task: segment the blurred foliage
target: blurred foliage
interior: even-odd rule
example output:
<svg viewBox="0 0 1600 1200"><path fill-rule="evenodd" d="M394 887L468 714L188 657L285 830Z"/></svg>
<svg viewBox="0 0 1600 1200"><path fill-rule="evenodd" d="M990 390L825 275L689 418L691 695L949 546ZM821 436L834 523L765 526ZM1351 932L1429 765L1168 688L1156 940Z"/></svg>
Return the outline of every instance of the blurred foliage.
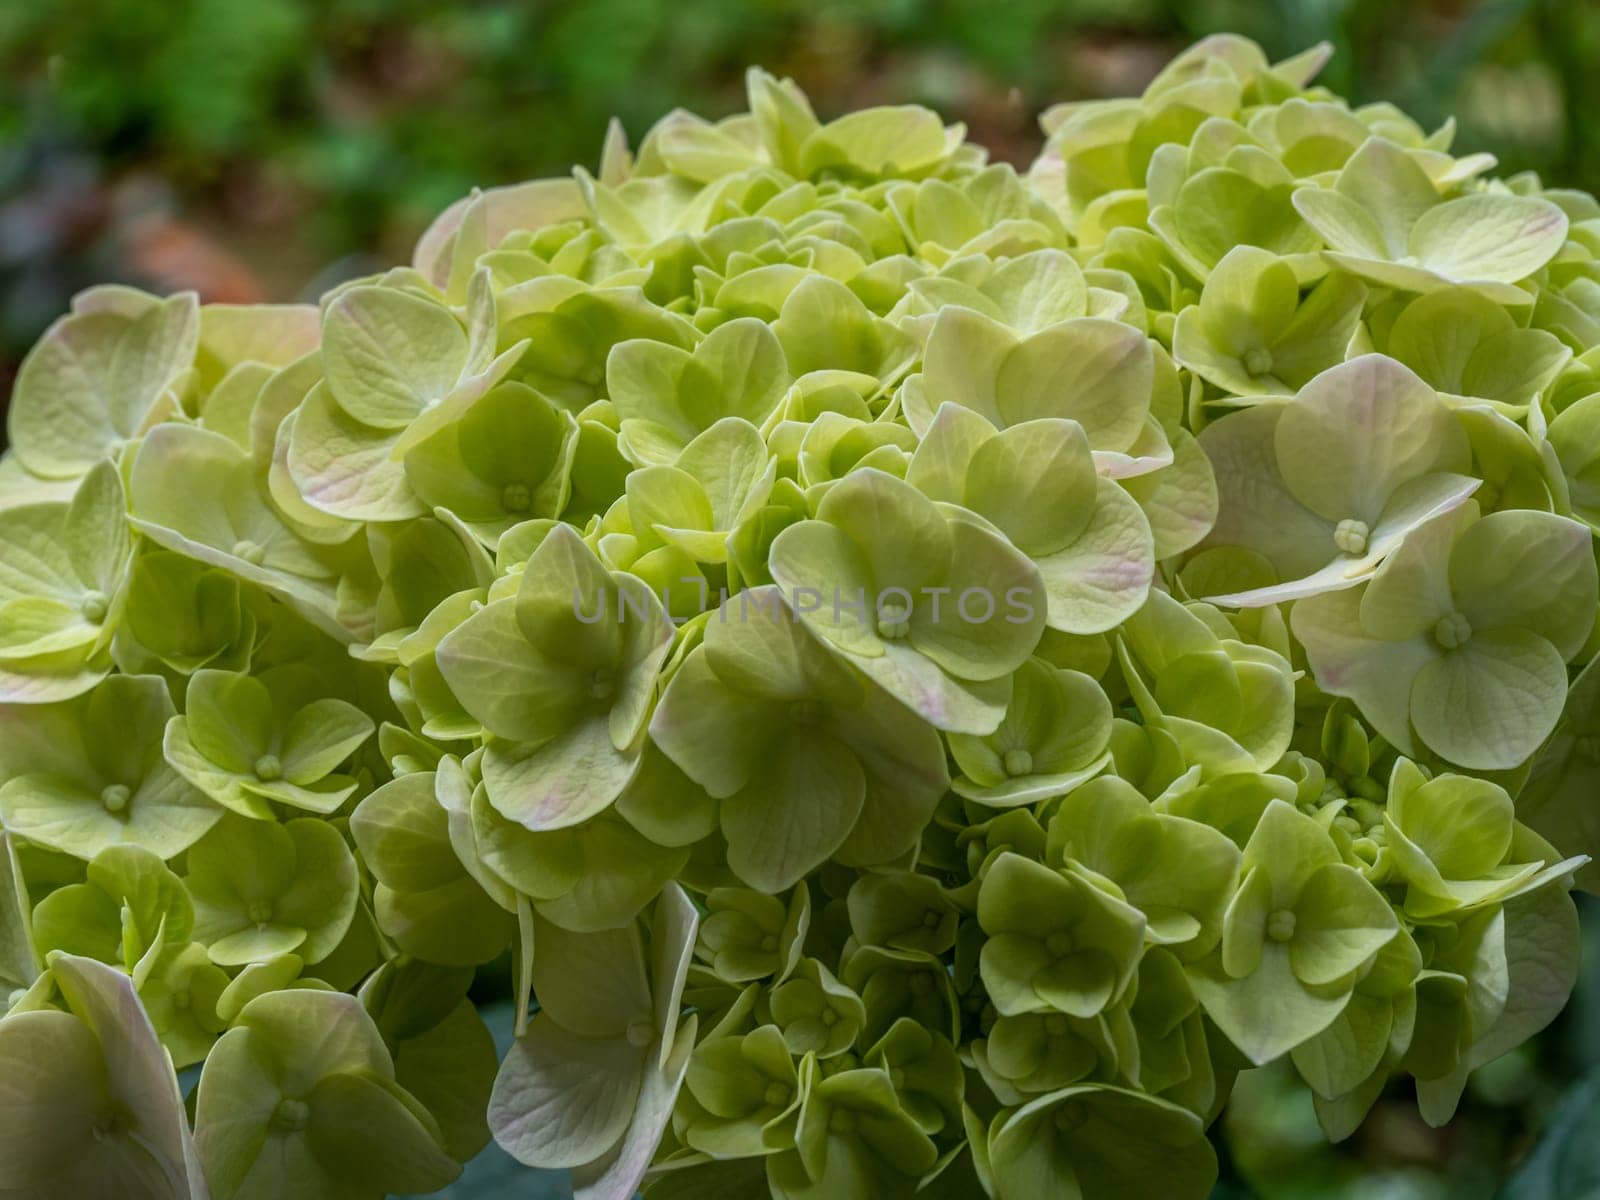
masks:
<svg viewBox="0 0 1600 1200"><path fill-rule="evenodd" d="M79 287L115 279L168 291L191 286L213 301L313 296L335 281L401 259L433 213L469 189L593 164L609 117L616 115L635 139L675 105L717 116L740 106L743 67L753 62L796 78L824 110L840 111L887 100L917 100L965 122L996 157L1026 164L1037 148L1036 113L1056 99L1136 93L1172 53L1203 33L1235 29L1282 56L1326 38L1337 50L1323 80L1356 103L1389 98L1430 125L1456 113L1461 147L1498 153L1504 171L1531 169L1562 185L1600 191L1600 3L1590 0L445 0L0 0L0 397L23 350ZM1428 1130L1405 1095L1387 1098L1348 1144L1326 1147L1305 1096L1267 1071L1246 1077L1216 1135L1228 1170L1218 1200L1568 1200L1600 1194L1600 1082L1573 1087L1586 1069L1600 1069L1600 910L1587 906L1585 979L1570 1010L1537 1042L1480 1072L1449 1129ZM506 1164L488 1157L478 1195L505 1194Z"/></svg>
<svg viewBox="0 0 1600 1200"><path fill-rule="evenodd" d="M1283 1069L1268 1068L1241 1075L1228 1110L1214 1132L1225 1173L1214 1200L1600 1200L1600 901L1579 895L1584 935L1582 969L1571 1004L1543 1035L1473 1074L1456 1117L1444 1129L1430 1129L1419 1117L1409 1088L1392 1088L1353 1137L1339 1146L1329 1146L1315 1119L1308 1092Z"/></svg>
<svg viewBox="0 0 1600 1200"><path fill-rule="evenodd" d="M1578 894L1584 937L1582 968L1572 1002L1549 1030L1522 1048L1474 1073L1455 1119L1444 1129L1430 1129L1418 1116L1414 1097L1403 1081L1391 1087L1356 1134L1344 1144L1330 1146L1317 1123L1307 1088L1293 1079L1286 1062L1240 1076L1228 1110L1213 1131L1223 1175L1212 1200L1600 1200L1600 901ZM480 1200L515 1195L530 1200L558 1200L571 1194L566 1172L529 1171L491 1145L444 1195L447 1200ZM510 1047L512 1014L508 962L502 961L482 969L473 991L503 1053Z"/></svg>
<svg viewBox="0 0 1600 1200"><path fill-rule="evenodd" d="M891 98L924 102L967 124L998 157L1026 163L1036 147L1035 114L1052 100L1138 91L1168 55L1203 33L1234 28L1282 55L1327 38L1338 51L1325 79L1356 102L1390 98L1429 122L1460 112L1463 145L1498 152L1508 170L1534 166L1570 186L1600 187L1600 123L1570 116L1600 110L1600 6L1588 0L744 0L17 0L0 4L0 395L15 359L76 288L104 279L200 289L211 300L313 295L331 281L401 257L431 214L468 189L591 164L611 114L636 138L659 116L678 104L716 116L739 105L742 68L753 62L796 77L821 106L843 110Z"/></svg>

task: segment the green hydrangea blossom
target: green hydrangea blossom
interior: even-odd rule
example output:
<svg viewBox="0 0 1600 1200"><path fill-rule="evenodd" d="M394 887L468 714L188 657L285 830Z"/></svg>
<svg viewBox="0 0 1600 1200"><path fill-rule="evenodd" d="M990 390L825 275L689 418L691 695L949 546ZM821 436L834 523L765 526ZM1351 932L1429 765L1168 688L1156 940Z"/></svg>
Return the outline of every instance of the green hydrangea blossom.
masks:
<svg viewBox="0 0 1600 1200"><path fill-rule="evenodd" d="M1001 534L942 509L908 484L876 469L861 469L827 492L817 507L817 516L784 529L773 542L769 566L800 620L879 685L939 729L978 733L990 732L1001 719L1011 674L1026 658L1046 619L1038 569ZM966 616L968 603L977 619Z"/></svg>
<svg viewBox="0 0 1600 1200"><path fill-rule="evenodd" d="M229 815L187 854L185 885L195 904L195 938L207 945L211 960L223 966L240 966L292 952L312 963L320 962L338 948L354 916L360 886L355 861L343 839L329 824L312 818L298 818L281 824Z"/></svg>
<svg viewBox="0 0 1600 1200"><path fill-rule="evenodd" d="M225 811L181 775L163 758L163 740L168 723L176 716L166 685L155 676L113 675L84 696L55 704L0 707L0 771L7 777L0 789L0 818L7 827L37 843L89 861L109 846L129 844L151 851L160 859L170 859L187 849L219 821Z"/></svg>
<svg viewBox="0 0 1600 1200"><path fill-rule="evenodd" d="M1293 206L1323 239L1330 263L1380 287L1425 294L1450 285L1480 292L1500 304L1525 305L1529 295L1515 285L1550 261L1565 240L1569 222L1565 212L1545 199L1484 191L1445 198L1420 161L1407 150L1379 135L1365 141L1343 166L1332 186L1295 190Z"/></svg>
<svg viewBox="0 0 1600 1200"><path fill-rule="evenodd" d="M1588 528L1568 518L1530 510L1499 512L1478 519L1471 504L1418 531L1362 588L1324 594L1295 607L1293 628L1325 690L1354 698L1367 718L1392 744L1411 754L1419 744L1460 765L1476 769L1510 769L1528 759L1555 727L1566 694L1566 661L1578 653L1594 622L1591 599L1596 593L1596 569Z"/></svg>
<svg viewBox="0 0 1600 1200"><path fill-rule="evenodd" d="M828 652L782 604L776 588L758 588L731 600L705 623L702 641L676 670L651 722L651 737L683 771L720 801L720 826L728 846L728 867L747 883L769 893L783 891L830 857L858 865L889 862L907 851L948 783L944 750L935 730L897 702L870 694L865 680Z"/></svg>
<svg viewBox="0 0 1600 1200"><path fill-rule="evenodd" d="M194 365L200 337L200 306L192 292L162 300L128 288L99 288L79 296L72 314L59 320L47 331L19 371L14 400L8 415L8 430L19 464L30 473L52 480L83 477L108 455L115 456L154 423L181 410L179 396Z"/></svg>
<svg viewBox="0 0 1600 1200"><path fill-rule="evenodd" d="M203 1175L174 1071L126 975L93 960L62 953L54 957L46 981L50 1004L41 996L7 1015L0 1036L1 1078L0 1188L51 1197L120 1193L174 1200L207 1194L208 1178Z"/></svg>
<svg viewBox="0 0 1600 1200"><path fill-rule="evenodd" d="M1221 942L1215 958L1192 971L1191 980L1205 1008L1231 1040L1255 1063L1269 1061L1323 1030L1344 1007L1357 974L1398 929L1397 918L1382 896L1359 870L1342 861L1334 842L1313 818L1276 799L1263 812L1240 860L1241 881L1224 917Z"/></svg>
<svg viewBox="0 0 1600 1200"><path fill-rule="evenodd" d="M356 998L326 991L273 991L250 1002L208 1057L198 1090L195 1142L213 1196L243 1196L274 1187L309 1194L379 1197L398 1191L437 1190L457 1177L460 1167L444 1150L440 1125L423 1104L396 1081L394 1060L371 1017ZM373 1146L385 1147L379 1162L368 1157Z"/></svg>
<svg viewBox="0 0 1600 1200"><path fill-rule="evenodd" d="M42 501L0 511L0 667L0 699L33 703L69 699L89 689L110 671L109 645L123 604L134 538L127 522L127 498L118 470L107 460L88 470L69 500Z"/></svg>
<svg viewBox="0 0 1600 1200"><path fill-rule="evenodd" d="M1571 359L1571 351L1554 335L1542 330L1519 327L1510 312L1475 291L1443 290L1409 298L1388 325L1384 352L1413 370L1433 388L1462 404L1486 403L1513 417L1523 417L1541 394L1548 390ZM1390 313L1383 313L1375 324L1388 321Z"/></svg>
<svg viewBox="0 0 1600 1200"><path fill-rule="evenodd" d="M1231 249L1207 278L1197 303L1180 311L1171 338L1175 359L1205 381L1236 397L1292 393L1346 358L1361 319L1366 290L1360 281L1346 274L1329 274L1301 298L1299 280L1290 266L1270 252L1247 244Z"/></svg>
<svg viewBox="0 0 1600 1200"><path fill-rule="evenodd" d="M949 734L950 753L962 771L951 787L966 799L998 807L1032 803L1067 793L1105 768L1111 758L1112 717L1110 704L1094 679L1080 672L1057 668L1035 657L1022 665L1014 676L1012 698L1000 726L989 736Z"/></svg>
<svg viewBox="0 0 1600 1200"><path fill-rule="evenodd" d="M1479 484L1467 471L1470 460L1469 437L1430 387L1389 358L1373 355L1352 359L1317 376L1289 402L1263 404L1206 427L1200 445L1218 470L1220 508L1208 544L1239 547L1267 559L1281 583L1215 597L1221 603L1250 606L1292 600L1350 586L1366 577L1418 527L1462 502Z"/></svg>
<svg viewBox="0 0 1600 1200"><path fill-rule="evenodd" d="M1119 643L1119 661L1143 723L1170 733L1186 763L1208 774L1261 771L1275 764L1288 747L1294 720L1293 673L1284 656L1266 646L1247 643L1220 612L1197 605L1185 606L1165 592L1153 591L1147 604L1124 626Z"/></svg>
<svg viewBox="0 0 1600 1200"><path fill-rule="evenodd" d="M186 946L195 929L195 902L179 877L154 854L134 846L117 845L103 850L87 864L84 881L59 887L34 906L31 920L33 941L42 953L64 952L119 966L131 974L170 945Z"/></svg>
<svg viewBox="0 0 1600 1200"><path fill-rule="evenodd" d="M273 804L325 814L337 810L359 787L355 779L334 773L373 734L373 722L354 704L321 694L321 682L301 666L274 667L258 676L207 669L194 674L187 693L188 711L169 720L163 736L167 760L193 785L219 804L250 818L270 819Z"/></svg>
<svg viewBox="0 0 1600 1200"><path fill-rule="evenodd" d="M433 222L408 265L336 287L316 306L229 306L94 287L41 340L19 373L0 470L0 1194L343 1200L444 1189L491 1138L524 1164L569 1171L581 1200L1204 1197L1217 1173L1207 1136L1242 1063L1291 1062L1330 1138L1351 1136L1392 1078L1408 1077L1426 1121L1448 1122L1472 1070L1520 1046L1561 1011L1580 960L1572 886L1595 887L1600 489L1600 202L1493 168L1385 103L1354 108L1313 82L1326 46L1275 64L1244 39L1219 34L1178 55L1138 97L1057 106L1038 161L1019 173L916 105L819 117L794 83L751 70L745 111L714 121L672 112L632 148L614 125L594 172L473 192ZM472 1001L475 980L509 979L517 1039L502 1063ZM174 1070L200 1064L198 1091L185 1102Z"/></svg>

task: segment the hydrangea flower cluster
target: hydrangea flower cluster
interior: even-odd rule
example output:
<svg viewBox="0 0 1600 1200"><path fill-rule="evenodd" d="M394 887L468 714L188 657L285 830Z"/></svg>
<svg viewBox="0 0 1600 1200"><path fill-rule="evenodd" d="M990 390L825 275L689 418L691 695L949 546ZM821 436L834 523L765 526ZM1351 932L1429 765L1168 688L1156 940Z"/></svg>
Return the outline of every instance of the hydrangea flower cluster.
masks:
<svg viewBox="0 0 1600 1200"><path fill-rule="evenodd" d="M96 287L44 335L17 378L0 497L0 1195L350 1199L441 1189L492 1138L525 1164L572 1170L579 1197L947 1198L1206 1196L1217 1170L1206 1132L1242 1068L1288 1058L1332 1138L1348 1136L1391 1080L1410 1076L1426 1120L1449 1120L1469 1072L1538 1032L1565 1003L1578 963L1573 885L1594 885L1600 775L1595 529L1600 529L1600 203L1522 175L1501 181L1387 104L1354 109L1312 83L1323 49L1272 65L1252 42L1217 36L1180 55L1139 98L1059 106L1033 170L1019 175L919 106L880 107L821 122L795 85L752 70L748 112L715 123L673 112L632 152L614 130L597 172L474 193L438 218L407 267L338 287L316 307L233 307ZM467 994L476 968L509 956L519 1036L503 1063ZM187 1108L174 1070L203 1064Z"/></svg>

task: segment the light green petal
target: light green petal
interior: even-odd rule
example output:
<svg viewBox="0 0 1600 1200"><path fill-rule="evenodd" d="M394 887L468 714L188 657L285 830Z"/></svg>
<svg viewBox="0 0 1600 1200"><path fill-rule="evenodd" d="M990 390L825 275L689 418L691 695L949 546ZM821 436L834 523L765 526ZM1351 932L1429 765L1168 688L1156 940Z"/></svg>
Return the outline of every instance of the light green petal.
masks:
<svg viewBox="0 0 1600 1200"><path fill-rule="evenodd" d="M1254 972L1240 979L1228 978L1213 961L1189 968L1189 980L1208 1016L1253 1064L1264 1065L1321 1033L1341 1014L1350 995L1348 988L1320 992L1307 989L1292 973L1289 948L1269 941Z"/></svg>
<svg viewBox="0 0 1600 1200"><path fill-rule="evenodd" d="M1098 318L1081 318L1051 327L1023 341L1005 359L994 381L997 413L1003 426L1046 417L1069 418L1082 425L1093 448L1120 451L1133 444L1144 425L1154 381L1154 357L1147 340L1128 325Z"/></svg>
<svg viewBox="0 0 1600 1200"><path fill-rule="evenodd" d="M323 778L350 757L373 733L375 726L369 717L354 705L332 698L323 698L301 708L291 718L284 732L281 758L284 777L292 783L308 786Z"/></svg>
<svg viewBox="0 0 1600 1200"><path fill-rule="evenodd" d="M1111 480L1099 480L1092 518L1073 543L1060 551L1034 557L1047 596L1048 627L1067 632L1084 634L1110 631L1144 605L1154 573L1155 547L1148 519L1136 499Z"/></svg>
<svg viewBox="0 0 1600 1200"><path fill-rule="evenodd" d="M1311 511L1292 494L1279 466L1275 446L1276 432L1286 406L1270 404L1241 410L1205 426L1198 443L1210 461L1219 497L1215 524L1202 545L1243 547L1267 557L1283 579L1299 579L1327 563L1335 524Z"/></svg>
<svg viewBox="0 0 1600 1200"><path fill-rule="evenodd" d="M187 696L187 726L191 741L211 762L231 772L252 773L259 759L273 748L275 722L271 697L261 681L249 675L204 669L191 678Z"/></svg>
<svg viewBox="0 0 1600 1200"><path fill-rule="evenodd" d="M440 672L459 702L488 730L500 737L542 742L570 727L588 697L587 679L562 664L550 662L530 645L518 620L518 601L510 596L488 604L443 638L436 652Z"/></svg>
<svg viewBox="0 0 1600 1200"><path fill-rule="evenodd" d="M782 892L826 859L845 841L860 815L867 785L860 764L844 747L826 735L789 736L772 747L772 757L745 789L723 801L721 826L728 843L729 867L748 885L770 893Z"/></svg>
<svg viewBox="0 0 1600 1200"><path fill-rule="evenodd" d="M1408 370L1384 356L1367 355L1318 375L1285 409L1273 435L1278 462L1288 488L1318 515L1331 522L1354 519L1375 523L1384 505L1400 484L1435 470L1456 470L1467 465L1467 437L1429 387Z"/></svg>
<svg viewBox="0 0 1600 1200"><path fill-rule="evenodd" d="M344 292L328 306L324 316L323 368L335 403L354 420L381 429L400 429L439 401L452 389L466 364L466 335L449 310L410 293L363 285Z"/></svg>
<svg viewBox="0 0 1600 1200"><path fill-rule="evenodd" d="M1590 633L1596 608L1597 578L1589 530L1580 523L1545 512L1507 511L1489 514L1466 529L1451 552L1449 574L1451 592L1476 631L1513 627L1533 631L1553 644L1564 659L1575 655Z"/></svg>
<svg viewBox="0 0 1600 1200"><path fill-rule="evenodd" d="M400 435L360 423L339 408L325 382L312 389L295 415L287 458L288 472L305 501L320 512L350 521L399 520L422 515L426 508L411 488L404 465L391 455Z"/></svg>
<svg viewBox="0 0 1600 1200"><path fill-rule="evenodd" d="M309 1109L306 1139L312 1153L331 1175L346 1187L373 1188L387 1193L437 1190L454 1180L462 1169L439 1142L439 1130L414 1098L384 1076L351 1072L326 1075L305 1099Z"/></svg>
<svg viewBox="0 0 1600 1200"><path fill-rule="evenodd" d="M21 366L8 422L10 437L24 466L48 478L75 478L139 434L162 403L165 391L194 360L199 335L199 308L194 293L184 292L162 301L140 296L140 311L118 314L108 311L80 311L53 324Z"/></svg>
<svg viewBox="0 0 1600 1200"><path fill-rule="evenodd" d="M1210 1193L1216 1174L1215 1156L1203 1134L1200 1119L1168 1102L1132 1091L1098 1085L1073 1086L1039 1098L1013 1111L1003 1112L990 1127L987 1154L995 1182L1004 1197L1047 1196L1067 1179L1082 1200L1107 1200L1134 1194L1152 1178L1161 1178L1163 1194L1177 1200L1199 1200Z"/></svg>
<svg viewBox="0 0 1600 1200"><path fill-rule="evenodd" d="M491 741L484 762L484 776L491 803L504 815L534 830L553 830L579 824L609 807L628 785L639 765L639 750L621 751L615 747L607 715L584 718L552 739L533 746Z"/></svg>
<svg viewBox="0 0 1600 1200"><path fill-rule="evenodd" d="M1417 160L1400 146L1382 137L1368 139L1346 162L1335 185L1338 194L1354 198L1382 229L1382 253L1371 256L1386 259L1398 259L1408 250L1408 234L1423 215L1440 203L1438 192Z"/></svg>
<svg viewBox="0 0 1600 1200"><path fill-rule="evenodd" d="M1327 1099L1336 1099L1356 1089L1379 1069L1388 1050L1394 1022L1394 1004L1389 998L1370 996L1357 991L1351 998L1345 1011L1320 1034L1294 1048L1291 1053L1295 1067L1318 1096Z"/></svg>
<svg viewBox="0 0 1600 1200"><path fill-rule="evenodd" d="M966 468L964 492L955 499L995 524L1017 548L1036 560L1071 546L1080 538L1103 493L1096 493L1097 477L1084 429L1073 421L1053 419L1026 422L1012 426L976 447Z"/></svg>
<svg viewBox="0 0 1600 1200"><path fill-rule="evenodd" d="M545 1015L535 1019L527 1034L516 1042L499 1070L489 1108L489 1123L499 1145L524 1165L552 1168L577 1167L602 1157L622 1137L631 1119L645 1072L644 1053L625 1038L586 1039L564 1031Z"/></svg>
<svg viewBox="0 0 1600 1200"><path fill-rule="evenodd" d="M1511 846L1513 806L1507 791L1489 780L1449 774L1437 777L1412 790L1391 795L1389 815L1406 838L1428 857L1445 879L1472 880L1486 874L1503 861Z"/></svg>
<svg viewBox="0 0 1600 1200"><path fill-rule="evenodd" d="M1415 752L1411 729L1413 685L1423 670L1438 658L1439 651L1426 635L1396 641L1378 640L1362 633L1360 590L1350 590L1319 594L1297 602L1290 616L1294 635L1306 648L1307 658L1319 686L1329 694L1351 697L1374 728L1404 753Z"/></svg>
<svg viewBox="0 0 1600 1200"><path fill-rule="evenodd" d="M1464 645L1432 659L1417 674L1411 692L1411 719L1422 742L1440 755L1471 770L1513 769L1529 758L1557 724L1565 697L1566 673L1562 655L1543 637L1524 629L1507 627L1474 634Z"/></svg>
<svg viewBox="0 0 1600 1200"><path fill-rule="evenodd" d="M1392 938L1398 926L1390 905L1359 871L1342 863L1325 866L1311 875L1300 898L1294 934L1289 946L1291 963L1297 979L1311 987L1331 985L1357 970Z"/></svg>
<svg viewBox="0 0 1600 1200"><path fill-rule="evenodd" d="M1456 610L1448 575L1452 549L1461 532L1477 518L1476 503L1459 505L1410 532L1363 589L1356 609L1360 628L1372 637L1397 643L1432 631L1438 621Z"/></svg>
<svg viewBox="0 0 1600 1200"><path fill-rule="evenodd" d="M1449 280L1486 281L1508 284L1518 282L1546 264L1558 251L1567 237L1568 219L1559 207L1543 199L1505 194L1484 193L1456 198L1429 210L1418 218L1407 239L1407 251Z"/></svg>
<svg viewBox="0 0 1600 1200"><path fill-rule="evenodd" d="M1199 314L1205 331L1217 345L1236 358L1253 349L1267 349L1281 337L1299 302L1299 285L1292 268L1278 257L1258 247L1241 244L1227 252L1207 277L1202 293Z"/></svg>
<svg viewBox="0 0 1600 1200"><path fill-rule="evenodd" d="M1157 560L1170 558L1199 544L1215 527L1221 505L1216 471L1195 435L1181 428L1172 438L1173 461L1170 466L1120 480L1121 487L1133 497L1143 511L1153 536L1153 553Z"/></svg>

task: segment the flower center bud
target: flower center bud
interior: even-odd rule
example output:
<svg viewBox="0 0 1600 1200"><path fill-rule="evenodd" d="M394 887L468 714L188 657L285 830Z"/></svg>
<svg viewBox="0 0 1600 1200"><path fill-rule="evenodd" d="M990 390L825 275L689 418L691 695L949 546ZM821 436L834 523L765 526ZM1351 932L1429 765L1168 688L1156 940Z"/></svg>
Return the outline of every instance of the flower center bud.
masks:
<svg viewBox="0 0 1600 1200"><path fill-rule="evenodd" d="M893 640L905 637L909 632L910 605L899 598L892 598L879 604L877 612L877 631L879 636L887 640Z"/></svg>
<svg viewBox="0 0 1600 1200"><path fill-rule="evenodd" d="M769 935L762 938L760 945L760 949L765 953L775 953L778 948L778 940L775 936Z"/></svg>
<svg viewBox="0 0 1600 1200"><path fill-rule="evenodd" d="M516 513L526 512L530 508L532 499L531 492L528 486L522 483L513 483L505 486L501 495L501 503L503 508L509 512Z"/></svg>
<svg viewBox="0 0 1600 1200"><path fill-rule="evenodd" d="M262 565L266 552L264 547L248 539L243 539L235 543L232 552L234 557L241 559L253 565Z"/></svg>
<svg viewBox="0 0 1600 1200"><path fill-rule="evenodd" d="M250 902L247 907L247 915L250 921L257 925L265 925L271 921L273 914L273 906L269 900L256 900Z"/></svg>
<svg viewBox="0 0 1600 1200"><path fill-rule="evenodd" d="M589 690L591 697L597 700L608 700L615 692L615 680L613 674L610 670L602 668L595 670L590 679Z"/></svg>
<svg viewBox="0 0 1600 1200"><path fill-rule="evenodd" d="M1003 769L1008 776L1017 777L1029 775L1033 769L1033 760L1030 752L1024 749L1013 749L1007 751L1003 757Z"/></svg>
<svg viewBox="0 0 1600 1200"><path fill-rule="evenodd" d="M1266 932L1269 939L1276 942L1285 942L1293 937L1296 926L1296 918L1295 913L1287 909L1280 909L1272 912L1267 919Z"/></svg>
<svg viewBox="0 0 1600 1200"><path fill-rule="evenodd" d="M829 1008L823 1010L820 1018L823 1024L828 1027L834 1026L838 1020L838 1015L833 1009Z"/></svg>
<svg viewBox="0 0 1600 1200"><path fill-rule="evenodd" d="M581 371L579 377L580 381L591 387L598 387L604 379L604 368L598 364L592 364Z"/></svg>
<svg viewBox="0 0 1600 1200"><path fill-rule="evenodd" d="M1052 1013L1045 1018L1045 1030L1050 1037L1064 1037L1069 1031L1070 1027L1066 1015L1061 1013Z"/></svg>
<svg viewBox="0 0 1600 1200"><path fill-rule="evenodd" d="M641 1015L629 1023L626 1032L626 1037L629 1043L639 1049L649 1045L654 1040L655 1032L653 1022L648 1015Z"/></svg>
<svg viewBox="0 0 1600 1200"><path fill-rule="evenodd" d="M92 590L84 593L80 600L80 611L83 617L90 623L97 624L104 620L108 610L108 600L105 594L97 590Z"/></svg>
<svg viewBox="0 0 1600 1200"><path fill-rule="evenodd" d="M253 769L257 779L263 782L272 782L277 780L281 777L282 771L281 763L277 756L269 753L263 755L256 760Z"/></svg>
<svg viewBox="0 0 1600 1200"><path fill-rule="evenodd" d="M1352 556L1359 556L1366 553L1370 534L1369 526L1363 521L1356 519L1346 519L1340 521L1333 535L1334 542L1341 551Z"/></svg>
<svg viewBox="0 0 1600 1200"><path fill-rule="evenodd" d="M172 998L172 1003L174 1007L180 1010L187 1010L191 1003L191 998L190 993L186 990L180 990L173 993Z"/></svg>
<svg viewBox="0 0 1600 1200"><path fill-rule="evenodd" d="M1070 931L1064 930L1058 930L1048 935L1045 945L1049 953L1057 959L1064 958L1073 953L1077 947L1076 939Z"/></svg>
<svg viewBox="0 0 1600 1200"><path fill-rule="evenodd" d="M305 1129L309 1116L309 1107L303 1100L287 1098L279 1103L273 1115L272 1121L280 1129L287 1132L298 1132Z"/></svg>
<svg viewBox="0 0 1600 1200"><path fill-rule="evenodd" d="M775 1108L782 1108L788 1105L792 1097L791 1089L781 1083L773 1082L766 1088L763 1099L766 1105Z"/></svg>
<svg viewBox="0 0 1600 1200"><path fill-rule="evenodd" d="M1438 620L1433 630L1433 638L1440 647L1446 650L1452 650L1466 643L1472 634L1472 627L1467 618L1459 612L1454 612Z"/></svg>
<svg viewBox="0 0 1600 1200"><path fill-rule="evenodd" d="M1247 350L1243 357L1243 364L1247 373L1254 378L1270 373L1274 364L1273 357L1271 351L1261 346Z"/></svg>
<svg viewBox="0 0 1600 1200"><path fill-rule="evenodd" d="M932 931L937 930L943 922L943 915L936 910L929 909L925 912L922 923L925 929Z"/></svg>
<svg viewBox="0 0 1600 1200"><path fill-rule="evenodd" d="M131 799L131 792L127 786L119 784L112 784L103 789L100 796L101 802L105 811L113 815L119 815L125 812Z"/></svg>

